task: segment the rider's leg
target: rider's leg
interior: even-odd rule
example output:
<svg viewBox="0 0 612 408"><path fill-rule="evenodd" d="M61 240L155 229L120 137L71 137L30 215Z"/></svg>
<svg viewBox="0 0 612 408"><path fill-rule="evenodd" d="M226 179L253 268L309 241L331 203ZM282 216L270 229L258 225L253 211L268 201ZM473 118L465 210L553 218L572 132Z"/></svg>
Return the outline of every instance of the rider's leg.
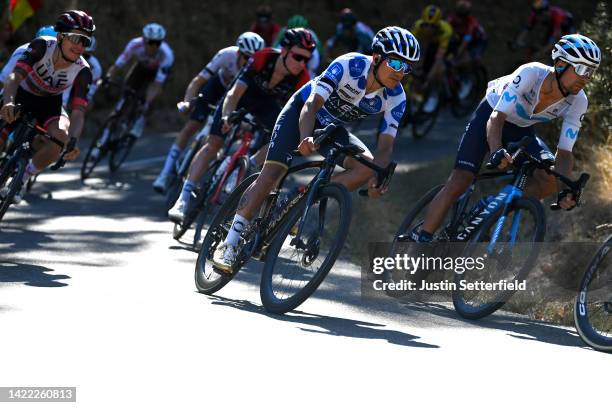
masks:
<svg viewBox="0 0 612 408"><path fill-rule="evenodd" d="M46 142L40 144L40 146L32 158L26 169L26 173L24 175L24 181L43 170L59 158L62 149L56 144L47 140ZM46 125L47 130L50 135L60 140L65 144L67 144L69 139L68 135L68 131L70 123L68 118L65 116L61 116L58 118L52 118Z"/></svg>
<svg viewBox="0 0 612 408"><path fill-rule="evenodd" d="M191 193L195 188L202 177L206 172L211 161L216 158L218 151L223 147L224 139L216 135L210 135L207 142L195 155L188 174L187 180L184 184L181 192L180 201L187 204Z"/></svg>

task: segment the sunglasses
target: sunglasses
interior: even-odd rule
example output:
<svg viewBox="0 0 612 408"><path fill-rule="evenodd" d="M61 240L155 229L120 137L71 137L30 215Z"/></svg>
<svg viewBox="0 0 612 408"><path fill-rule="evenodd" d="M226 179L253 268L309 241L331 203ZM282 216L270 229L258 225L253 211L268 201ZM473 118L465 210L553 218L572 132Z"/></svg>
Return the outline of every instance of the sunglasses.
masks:
<svg viewBox="0 0 612 408"><path fill-rule="evenodd" d="M584 64L574 63L576 64L571 64L574 68L575 73L579 76L589 79L594 75L597 69L596 67L589 66Z"/></svg>
<svg viewBox="0 0 612 408"><path fill-rule="evenodd" d="M391 58L387 58L386 61L386 65L390 68L396 72L402 72L405 74L407 74L412 71L412 66L407 62L403 60L399 59Z"/></svg>
<svg viewBox="0 0 612 408"><path fill-rule="evenodd" d="M160 46L162 42L161 40L148 40L145 42L149 45L154 46Z"/></svg>
<svg viewBox="0 0 612 408"><path fill-rule="evenodd" d="M291 55L294 60L298 62L302 62L306 63L310 61L311 57L312 56L306 56L292 52L290 52Z"/></svg>
<svg viewBox="0 0 612 408"><path fill-rule="evenodd" d="M65 33L64 35L68 40L74 44L79 44L85 46L83 47L88 47L92 44L92 40L91 37L76 33Z"/></svg>

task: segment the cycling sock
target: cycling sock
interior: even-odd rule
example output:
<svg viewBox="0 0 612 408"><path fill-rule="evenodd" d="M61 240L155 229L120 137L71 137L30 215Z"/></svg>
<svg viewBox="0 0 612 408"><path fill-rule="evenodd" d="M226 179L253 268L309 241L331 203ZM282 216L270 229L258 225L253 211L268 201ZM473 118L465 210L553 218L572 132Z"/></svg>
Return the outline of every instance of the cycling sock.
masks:
<svg viewBox="0 0 612 408"><path fill-rule="evenodd" d="M166 159L164 166L161 173L162 175L166 175L169 174L172 170L175 164L183 149L180 148L180 147L175 144L174 143L171 147Z"/></svg>
<svg viewBox="0 0 612 408"><path fill-rule="evenodd" d="M30 161L27 165L22 179L24 183L25 182L28 182L27 181L31 176L36 175L39 171L39 169L34 165L32 161Z"/></svg>
<svg viewBox="0 0 612 408"><path fill-rule="evenodd" d="M189 180L187 180L184 184L183 188L181 192L180 200L186 203L187 202L189 201L191 194L191 192L195 189L196 185L197 184Z"/></svg>
<svg viewBox="0 0 612 408"><path fill-rule="evenodd" d="M235 214L233 222L231 227L225 240L225 244L226 243L235 247L236 247L239 242L241 233L251 222L239 214Z"/></svg>

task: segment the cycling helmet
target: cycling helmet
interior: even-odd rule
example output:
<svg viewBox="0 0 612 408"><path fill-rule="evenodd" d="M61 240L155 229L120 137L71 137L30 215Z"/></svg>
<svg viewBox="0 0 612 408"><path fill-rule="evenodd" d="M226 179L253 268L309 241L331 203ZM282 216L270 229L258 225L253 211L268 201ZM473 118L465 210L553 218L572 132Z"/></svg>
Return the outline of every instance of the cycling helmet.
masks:
<svg viewBox="0 0 612 408"><path fill-rule="evenodd" d="M578 34L564 35L553 47L552 56L553 61L559 59L571 64L583 64L598 67L601 61L601 51L594 41L585 36Z"/></svg>
<svg viewBox="0 0 612 408"><path fill-rule="evenodd" d="M375 34L372 44L372 52L384 55L394 55L411 62L417 62L420 57L420 46L415 36L409 30L395 26L390 26L382 29Z"/></svg>
<svg viewBox="0 0 612 408"><path fill-rule="evenodd" d="M54 29L54 27L50 25L46 25L48 26L44 26L40 27L38 31L36 32L35 37L47 36L51 36L56 37L57 33Z"/></svg>
<svg viewBox="0 0 612 408"><path fill-rule="evenodd" d="M344 28L350 28L356 25L357 21L357 19L355 15L351 9L349 8L344 8L341 12L340 17L340 21Z"/></svg>
<svg viewBox="0 0 612 408"><path fill-rule="evenodd" d="M166 35L166 31L162 25L155 23L151 23L144 26L143 31L143 38L146 40L161 41L165 39Z"/></svg>
<svg viewBox="0 0 612 408"><path fill-rule="evenodd" d="M282 47L290 48L295 45L307 50L311 51L315 49L316 44L310 31L304 28L293 28L285 31L284 36L281 42Z"/></svg>
<svg viewBox="0 0 612 408"><path fill-rule="evenodd" d="M287 28L304 28L308 27L309 23L307 19L304 16L300 15L295 15L291 17L290 17L287 22Z"/></svg>
<svg viewBox="0 0 612 408"><path fill-rule="evenodd" d="M73 30L80 30L91 36L95 30L95 25L92 17L80 10L71 10L65 12L59 16L55 24L54 29L56 32L61 33L69 32Z"/></svg>
<svg viewBox="0 0 612 408"><path fill-rule="evenodd" d="M97 44L95 37L91 37L91 43L89 47L85 48L85 52L86 54L90 54L94 52L96 50Z"/></svg>
<svg viewBox="0 0 612 408"><path fill-rule="evenodd" d="M235 45L239 48L240 52L248 56L250 56L256 52L264 47L265 42L261 36L253 32L245 32L239 36Z"/></svg>
<svg viewBox="0 0 612 408"><path fill-rule="evenodd" d="M442 17L442 13L440 8L434 5L429 5L424 8L422 13L422 17L421 17L424 22L430 24L436 24L440 21Z"/></svg>
<svg viewBox="0 0 612 408"><path fill-rule="evenodd" d="M549 6L549 1L547 0L534 0L532 4L532 9L537 12L545 11Z"/></svg>
<svg viewBox="0 0 612 408"><path fill-rule="evenodd" d="M456 5L456 15L460 17L467 17L471 12L472 5L470 1L468 0L459 0Z"/></svg>

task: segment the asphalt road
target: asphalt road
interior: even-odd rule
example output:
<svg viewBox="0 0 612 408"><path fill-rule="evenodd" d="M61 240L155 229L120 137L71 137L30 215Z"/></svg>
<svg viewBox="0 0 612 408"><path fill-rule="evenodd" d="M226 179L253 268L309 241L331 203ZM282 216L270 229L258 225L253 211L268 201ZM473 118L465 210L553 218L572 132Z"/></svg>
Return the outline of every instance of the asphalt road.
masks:
<svg viewBox="0 0 612 408"><path fill-rule="evenodd" d="M150 188L173 136L145 134L125 169L111 179L105 168L83 186L78 179L78 168L71 165L61 171L42 175L25 202L9 210L0 230L0 386L77 386L77 406L129 407L154 406L179 407L202 406L348 406L401 405L436 406L450 403L454 406L609 406L609 375L612 357L584 347L572 328L545 324L502 312L477 322L462 321L448 304L406 304L391 300L379 302L361 300L359 266L339 261L316 294L293 313L283 316L267 315L259 304L259 264L253 263L215 297L196 293L193 280L195 253L171 238L171 225L162 213L162 197L154 194ZM407 134L398 138L397 159L405 168L454 153L465 121L444 116L431 136L417 143ZM356 131L367 140L373 140L368 121Z"/></svg>

